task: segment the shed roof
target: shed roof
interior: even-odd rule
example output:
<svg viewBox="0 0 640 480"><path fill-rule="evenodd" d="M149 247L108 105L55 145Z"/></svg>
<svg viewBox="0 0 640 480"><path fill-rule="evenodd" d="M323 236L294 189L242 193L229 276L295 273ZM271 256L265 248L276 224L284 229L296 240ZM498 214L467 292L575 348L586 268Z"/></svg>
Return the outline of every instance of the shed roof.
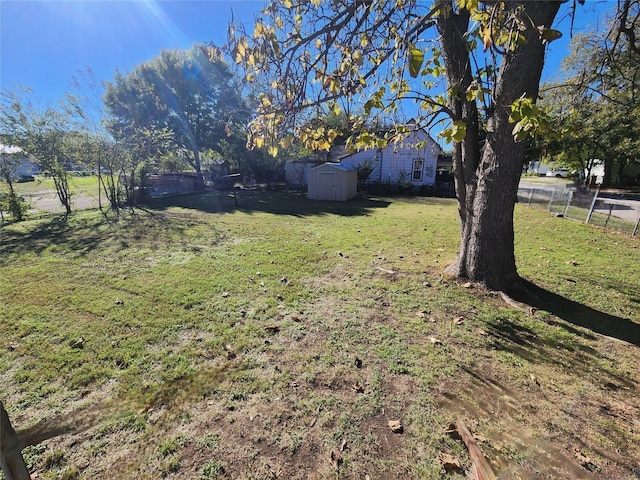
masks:
<svg viewBox="0 0 640 480"><path fill-rule="evenodd" d="M311 170L314 170L321 167L325 167L327 166L338 170L345 171L355 171L358 169L351 167L338 163L330 163L328 162L323 164L312 168Z"/></svg>

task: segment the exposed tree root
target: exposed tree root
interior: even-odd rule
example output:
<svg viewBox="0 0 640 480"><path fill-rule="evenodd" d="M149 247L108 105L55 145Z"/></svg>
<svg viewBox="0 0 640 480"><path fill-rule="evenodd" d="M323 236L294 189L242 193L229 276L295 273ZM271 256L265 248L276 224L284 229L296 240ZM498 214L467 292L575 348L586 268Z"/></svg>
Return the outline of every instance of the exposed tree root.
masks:
<svg viewBox="0 0 640 480"><path fill-rule="evenodd" d="M534 315L537 310L536 308L529 305L525 303L520 302L516 300L503 291L499 291L499 293L504 302L513 308L520 310L530 315Z"/></svg>

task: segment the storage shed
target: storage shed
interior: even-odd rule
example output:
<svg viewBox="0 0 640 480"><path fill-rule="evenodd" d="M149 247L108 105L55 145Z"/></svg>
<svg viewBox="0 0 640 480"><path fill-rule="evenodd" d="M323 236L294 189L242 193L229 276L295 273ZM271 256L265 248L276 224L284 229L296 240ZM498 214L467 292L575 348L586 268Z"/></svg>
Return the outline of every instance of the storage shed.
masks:
<svg viewBox="0 0 640 480"><path fill-rule="evenodd" d="M345 201L355 197L357 192L357 170L338 163L326 163L309 170L308 179L308 198L315 200Z"/></svg>

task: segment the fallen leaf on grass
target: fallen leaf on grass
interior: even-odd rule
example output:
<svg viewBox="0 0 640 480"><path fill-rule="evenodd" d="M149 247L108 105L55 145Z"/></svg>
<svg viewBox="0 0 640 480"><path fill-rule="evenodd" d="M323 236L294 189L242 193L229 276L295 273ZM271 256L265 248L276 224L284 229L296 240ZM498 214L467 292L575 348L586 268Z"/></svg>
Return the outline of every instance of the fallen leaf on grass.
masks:
<svg viewBox="0 0 640 480"><path fill-rule="evenodd" d="M437 344L442 344L442 342L438 339L432 336L428 338L434 345Z"/></svg>
<svg viewBox="0 0 640 480"><path fill-rule="evenodd" d="M447 473L454 472L462 472L463 470L462 466L459 460L455 457L449 454L441 453L440 456L440 463Z"/></svg>
<svg viewBox="0 0 640 480"><path fill-rule="evenodd" d="M403 428L402 424L400 420L389 420L388 422L388 426L393 433L401 433L403 432Z"/></svg>
<svg viewBox="0 0 640 480"><path fill-rule="evenodd" d="M342 458L340 452L335 449L331 451L330 457L331 463L334 469L337 471L339 470L339 467L342 462Z"/></svg>
<svg viewBox="0 0 640 480"><path fill-rule="evenodd" d="M221 296L225 298L229 296L230 295L229 292L225 292L227 291L223 292L222 292Z"/></svg>
<svg viewBox="0 0 640 480"><path fill-rule="evenodd" d="M587 469L587 470L592 472L598 470L598 467L592 462L590 458L585 455L576 448L574 448L574 455L578 460L583 468Z"/></svg>
<svg viewBox="0 0 640 480"><path fill-rule="evenodd" d="M363 386L358 382L354 383L351 388L357 393L364 393L365 390Z"/></svg>
<svg viewBox="0 0 640 480"><path fill-rule="evenodd" d="M476 331L477 334L485 336L487 335L487 333L484 329L478 328Z"/></svg>
<svg viewBox="0 0 640 480"><path fill-rule="evenodd" d="M423 310L421 311L416 312L416 316L420 318L425 318L427 316L428 312Z"/></svg>
<svg viewBox="0 0 640 480"><path fill-rule="evenodd" d="M236 353L234 352L233 348L230 344L226 344L224 347L227 353L227 357L228 359L232 359L236 357Z"/></svg>
<svg viewBox="0 0 640 480"><path fill-rule="evenodd" d="M18 342L12 341L7 344L7 348L11 351L12 351L16 350L19 346Z"/></svg>
<svg viewBox="0 0 640 480"><path fill-rule="evenodd" d="M460 316L453 319L453 323L457 325L462 325L464 322L464 317Z"/></svg>
<svg viewBox="0 0 640 480"><path fill-rule="evenodd" d="M461 285L464 288L472 288L473 286L474 285L470 282L467 282Z"/></svg>
<svg viewBox="0 0 640 480"><path fill-rule="evenodd" d="M396 274L398 272L384 268L378 266L378 267L375 268L385 273L392 275Z"/></svg>
<svg viewBox="0 0 640 480"><path fill-rule="evenodd" d="M69 344L71 348L82 349L84 346L85 341L84 337L80 337L76 340L72 340Z"/></svg>
<svg viewBox="0 0 640 480"><path fill-rule="evenodd" d="M264 327L265 331L266 331L270 333L275 333L279 332L280 328L280 326L276 325L269 325Z"/></svg>

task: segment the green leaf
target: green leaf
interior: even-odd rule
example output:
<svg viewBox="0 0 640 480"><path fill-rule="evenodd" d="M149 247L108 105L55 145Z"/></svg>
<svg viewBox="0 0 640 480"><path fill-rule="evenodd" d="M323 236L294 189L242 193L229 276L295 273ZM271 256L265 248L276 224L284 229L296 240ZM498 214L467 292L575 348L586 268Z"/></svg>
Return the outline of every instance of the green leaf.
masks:
<svg viewBox="0 0 640 480"><path fill-rule="evenodd" d="M424 54L421 50L414 48L409 51L409 73L412 78L416 78L419 73L424 60Z"/></svg>

